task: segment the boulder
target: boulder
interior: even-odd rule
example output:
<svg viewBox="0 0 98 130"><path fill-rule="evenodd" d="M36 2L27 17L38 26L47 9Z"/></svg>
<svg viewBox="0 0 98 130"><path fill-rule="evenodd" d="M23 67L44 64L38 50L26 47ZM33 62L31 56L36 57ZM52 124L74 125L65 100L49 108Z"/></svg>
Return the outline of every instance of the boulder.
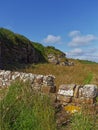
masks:
<svg viewBox="0 0 98 130"><path fill-rule="evenodd" d="M88 85L84 85L83 88L83 94L82 92L83 96L83 97L88 98L95 98L97 96L98 90L97 86L92 84L86 84Z"/></svg>
<svg viewBox="0 0 98 130"><path fill-rule="evenodd" d="M57 58L54 54L49 54L48 57L48 61L51 63L57 65L55 64L59 64L59 62Z"/></svg>

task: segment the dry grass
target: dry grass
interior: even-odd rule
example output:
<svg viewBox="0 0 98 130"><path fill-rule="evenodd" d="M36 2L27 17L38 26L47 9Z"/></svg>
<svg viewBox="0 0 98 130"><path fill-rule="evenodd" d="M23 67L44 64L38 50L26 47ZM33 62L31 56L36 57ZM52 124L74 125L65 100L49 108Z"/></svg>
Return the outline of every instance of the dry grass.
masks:
<svg viewBox="0 0 98 130"><path fill-rule="evenodd" d="M92 80L91 78L90 83L92 83L93 85L93 83L98 85L98 64L84 64L80 63L77 61L76 61L74 66L62 66L50 64L44 64L32 65L24 70L21 71L23 71L32 73L37 74L49 75L50 74L54 75L56 77L55 82L58 89L59 85L64 84L68 84L72 83L79 84L84 84L86 79L89 78L89 75L92 74Z"/></svg>

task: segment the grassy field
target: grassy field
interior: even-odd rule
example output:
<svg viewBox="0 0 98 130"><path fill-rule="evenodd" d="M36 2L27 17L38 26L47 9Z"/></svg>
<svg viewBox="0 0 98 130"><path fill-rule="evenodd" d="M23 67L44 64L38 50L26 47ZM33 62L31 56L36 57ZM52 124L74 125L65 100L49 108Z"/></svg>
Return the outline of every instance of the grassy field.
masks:
<svg viewBox="0 0 98 130"><path fill-rule="evenodd" d="M43 96L40 94L35 94L30 88L28 83L26 84L25 84L17 82L9 87L9 91L6 91L6 89L0 90L1 100L4 95L6 95L4 99L0 101L0 130L50 130L97 130L98 126L96 122L98 122L98 116L93 115L92 118L89 114L83 115L82 113L78 114L78 113L74 115L69 125L58 129L56 126L55 112L54 108L51 103L50 98L47 96ZM82 85L85 84L89 84L89 83L98 85L98 64L93 63L95 64L86 63L86 65L83 61L82 63L77 60L74 61L75 65L73 66L63 66L48 64L44 64L32 65L22 70L18 70L20 71L29 72L35 74L40 74L47 75L51 74L55 76L55 83L57 87L57 88L62 84L69 84L73 83Z"/></svg>
<svg viewBox="0 0 98 130"><path fill-rule="evenodd" d="M49 99L51 99L50 96L41 94L42 93L35 93L30 87L28 82L24 84L24 83L18 81L14 83L9 87L9 91L6 94L4 98L0 101L0 130L98 130L98 123L97 125L98 120L98 116L94 114L95 115L89 115L87 108L86 106L85 110L80 113L77 113L73 115L70 119L71 122L68 124L64 126L57 127L56 120L56 115L55 110L52 104L52 100ZM2 91L3 95L5 92L6 91Z"/></svg>
<svg viewBox="0 0 98 130"><path fill-rule="evenodd" d="M79 84L81 85L90 83L98 85L98 64L92 64L88 63L88 64L77 62L79 61L74 61L75 65L73 66L63 66L48 64L44 64L32 65L23 70L24 72L28 72L36 74L40 74L47 75L51 74L55 76L56 77L55 82L58 89L59 85L64 84L70 84L72 83Z"/></svg>

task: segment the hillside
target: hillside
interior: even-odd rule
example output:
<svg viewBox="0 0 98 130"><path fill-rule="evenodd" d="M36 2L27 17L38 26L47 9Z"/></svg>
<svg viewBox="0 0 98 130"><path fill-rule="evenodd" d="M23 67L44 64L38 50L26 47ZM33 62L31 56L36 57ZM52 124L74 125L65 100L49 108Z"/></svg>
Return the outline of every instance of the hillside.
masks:
<svg viewBox="0 0 98 130"><path fill-rule="evenodd" d="M45 47L42 44L33 42L21 35L13 33L12 31L1 28L0 31L0 60L0 64L3 69L16 69L19 71L8 71L0 70L1 74L0 81L1 88L5 85L4 89L0 89L0 107L1 105L0 114L0 125L2 129L7 130L20 130L25 129L32 130L30 129L37 130L75 130L79 130L81 125L81 130L86 130L86 128L89 130L98 130L98 102L98 98L96 98L96 104L90 104L91 107L88 109L87 103L82 106L84 111L81 110L81 114L79 113L74 114L66 113L68 107L64 106L57 101L57 93L59 89L61 84L74 84L79 85L92 84L96 84L98 87L98 65L97 63L85 60L66 59L66 55L61 51L51 46ZM28 76L31 80L28 82L23 83L18 80L19 76L24 77L24 82ZM8 87L6 87L7 83L6 81L13 81L11 80L17 78L16 82ZM66 65L66 66L59 64L64 62L75 63L71 66ZM49 92L51 88L57 92L55 93L51 93ZM70 105L69 109L72 110L74 106ZM45 94L38 92L38 87L41 92L45 92ZM54 80L55 78L55 82L50 78L52 75ZM75 107L80 104L74 103ZM33 87L29 86L31 81L32 86ZM32 90L36 88L37 92ZM44 89L40 89L42 85ZM89 113L89 109L93 113ZM55 64L51 64L51 62L54 63ZM45 86L48 85L48 88ZM76 107L79 108L81 107Z"/></svg>
<svg viewBox="0 0 98 130"><path fill-rule="evenodd" d="M61 55L64 54L64 53L52 47L48 48L50 47L45 47L42 45L41 44L30 41L29 39L22 35L18 34L15 33L7 29L1 28L0 29L0 68L5 69L11 69L24 68L28 65L34 63L43 63L48 61L48 59L47 55L50 53L57 55L57 54Z"/></svg>

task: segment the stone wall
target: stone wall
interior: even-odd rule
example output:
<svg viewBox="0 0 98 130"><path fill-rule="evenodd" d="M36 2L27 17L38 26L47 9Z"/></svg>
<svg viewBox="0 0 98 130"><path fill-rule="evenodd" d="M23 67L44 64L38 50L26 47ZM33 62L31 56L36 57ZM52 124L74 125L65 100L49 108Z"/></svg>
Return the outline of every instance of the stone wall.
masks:
<svg viewBox="0 0 98 130"><path fill-rule="evenodd" d="M56 87L54 81L55 77L53 75L49 75L43 76L45 75L39 75L30 73L16 72L1 70L0 71L0 88L3 88L9 86L13 81L18 80L22 80L24 82L29 81L30 86L31 84L32 89L43 92L48 93L56 93L54 94L58 96L55 96L55 100L56 98L58 102L59 100L62 104L66 104L73 103L78 104L85 103L92 104L96 102L96 98L98 95L98 88L97 86L93 84L83 85L67 84L60 85L60 86L57 93L56 92Z"/></svg>
<svg viewBox="0 0 98 130"><path fill-rule="evenodd" d="M92 104L96 102L96 98L98 95L98 87L96 85L92 84L83 85L82 87L82 85L68 84L63 84L62 86L61 84L57 93L57 101L58 99L61 103L62 101L62 104L66 104L65 105L69 103L82 104L86 104L84 103L88 104Z"/></svg>
<svg viewBox="0 0 98 130"><path fill-rule="evenodd" d="M55 77L51 75L43 76L45 75L38 75L30 73L16 72L1 70L0 71L0 88L3 88L9 86L13 81L18 80L22 80L24 82L29 81L30 84L33 89L44 92L54 92L52 93L56 92L56 88L54 82Z"/></svg>

